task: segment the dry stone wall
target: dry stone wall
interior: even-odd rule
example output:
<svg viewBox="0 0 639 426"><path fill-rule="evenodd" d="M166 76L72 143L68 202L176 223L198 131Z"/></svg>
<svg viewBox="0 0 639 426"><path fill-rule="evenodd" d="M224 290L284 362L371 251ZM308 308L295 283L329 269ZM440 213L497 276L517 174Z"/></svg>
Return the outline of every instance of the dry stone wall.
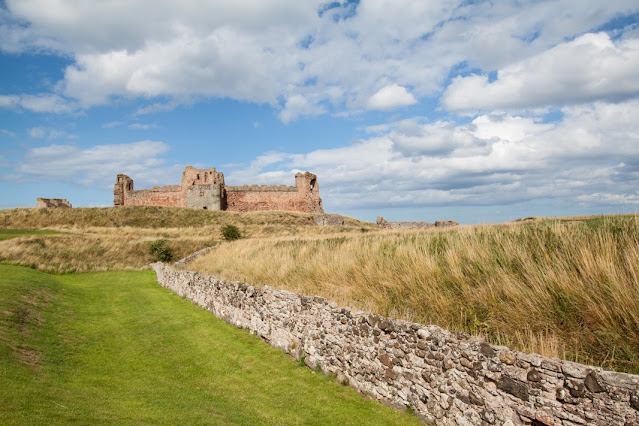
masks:
<svg viewBox="0 0 639 426"><path fill-rule="evenodd" d="M301 295L268 287L258 288L238 281L229 283L188 271L176 271L162 263L154 263L153 268L161 285L194 302L230 324L249 330L276 347L304 362L310 368L319 369L365 394L398 408L411 407L424 422L441 425L475 425L486 424L509 425L529 424L538 425L639 425L639 376L606 371L599 368L513 351L505 347L494 346L460 333L454 333L433 325L425 325L392 319L340 306L321 297Z"/></svg>

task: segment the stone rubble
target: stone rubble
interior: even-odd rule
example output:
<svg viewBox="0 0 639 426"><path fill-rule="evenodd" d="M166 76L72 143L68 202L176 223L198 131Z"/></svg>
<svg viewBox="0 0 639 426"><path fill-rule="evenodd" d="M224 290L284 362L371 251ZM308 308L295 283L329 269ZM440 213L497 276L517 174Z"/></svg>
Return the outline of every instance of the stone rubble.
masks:
<svg viewBox="0 0 639 426"><path fill-rule="evenodd" d="M344 217L339 215L331 214L326 214L322 215L315 215L314 220L315 224L319 226L340 226L344 224Z"/></svg>
<svg viewBox="0 0 639 426"><path fill-rule="evenodd" d="M457 226L460 224L458 222L450 220L438 221L434 223L426 222L388 222L381 216L376 218L376 222L381 228L388 229L424 229L436 227L446 227Z"/></svg>
<svg viewBox="0 0 639 426"><path fill-rule="evenodd" d="M153 263L153 268L161 285L194 302L230 324L257 334L262 339L306 364L309 368L320 370L363 393L399 409L409 407L426 423L441 425L587 425L639 425L639 376L601 370L603 369L511 350L505 347L495 346L461 333L451 332L436 326L391 319L345 307L318 296L307 296L268 287L259 288L240 282L229 283L188 271L177 271L161 263Z"/></svg>

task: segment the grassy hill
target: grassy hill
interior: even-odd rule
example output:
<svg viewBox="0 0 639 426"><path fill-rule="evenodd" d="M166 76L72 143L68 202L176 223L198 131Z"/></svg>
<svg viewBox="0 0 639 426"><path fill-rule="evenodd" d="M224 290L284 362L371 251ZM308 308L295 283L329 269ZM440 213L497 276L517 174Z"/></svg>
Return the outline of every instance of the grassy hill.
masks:
<svg viewBox="0 0 639 426"><path fill-rule="evenodd" d="M270 211L241 213L173 207L142 206L114 207L105 208L41 209L25 208L0 210L0 228L76 228L85 229L95 227L118 228L126 227L160 229L220 226L231 224L244 228L249 236L260 236L282 232L300 234L304 228L314 228L335 231L342 227L327 227L317 228L314 223L314 214L294 212ZM360 227L373 228L372 224L345 217L345 227ZM253 235L250 231L255 231L258 235Z"/></svg>
<svg viewBox="0 0 639 426"><path fill-rule="evenodd" d="M217 319L205 311L158 286L151 271L113 272L54 276L22 267L0 265L0 424L96 424L417 424L416 418L367 399L321 374L299 366L285 355L256 338Z"/></svg>
<svg viewBox="0 0 639 426"><path fill-rule="evenodd" d="M374 229L375 225L346 217L344 226L317 226L314 222L314 215L294 212L263 212L239 213L167 207L123 207L119 208L27 209L0 210L0 230L4 229L5 234L0 234L0 261L55 273L85 272L144 268L156 259L149 249L153 242L163 239L176 260L205 247L214 246L223 240L219 230L226 225L236 225L246 238L258 238L356 232ZM19 229L33 229L39 232L26 232Z"/></svg>

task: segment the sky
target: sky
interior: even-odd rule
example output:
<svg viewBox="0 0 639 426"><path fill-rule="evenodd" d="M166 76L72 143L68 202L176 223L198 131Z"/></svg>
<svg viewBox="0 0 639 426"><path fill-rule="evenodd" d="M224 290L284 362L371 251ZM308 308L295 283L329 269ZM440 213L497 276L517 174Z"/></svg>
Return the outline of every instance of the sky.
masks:
<svg viewBox="0 0 639 426"><path fill-rule="evenodd" d="M36 197L68 199L75 207L112 206L116 174L127 173L139 189L179 183L184 166L222 170L227 184L294 184L294 173L307 170L316 174L325 211L372 221L379 215L389 220L455 220L461 223L497 223L525 217L638 212L639 208L639 3L635 0L422 0L353 0L332 2L304 0L0 0L0 209L35 206Z"/></svg>

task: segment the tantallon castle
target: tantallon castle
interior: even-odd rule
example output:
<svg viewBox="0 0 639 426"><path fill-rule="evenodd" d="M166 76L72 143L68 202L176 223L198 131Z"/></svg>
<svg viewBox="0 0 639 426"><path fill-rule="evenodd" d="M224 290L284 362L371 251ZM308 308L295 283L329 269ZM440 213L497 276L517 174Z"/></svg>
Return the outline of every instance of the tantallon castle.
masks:
<svg viewBox="0 0 639 426"><path fill-rule="evenodd" d="M295 186L257 185L225 186L223 173L212 169L196 169L188 165L183 173L181 185L171 185L140 190L134 190L132 178L124 174L118 174L114 190L114 206L165 206L188 207L213 210L222 210L242 212L265 210L280 210L313 213L323 213L322 204L316 175L309 172L295 174Z"/></svg>

